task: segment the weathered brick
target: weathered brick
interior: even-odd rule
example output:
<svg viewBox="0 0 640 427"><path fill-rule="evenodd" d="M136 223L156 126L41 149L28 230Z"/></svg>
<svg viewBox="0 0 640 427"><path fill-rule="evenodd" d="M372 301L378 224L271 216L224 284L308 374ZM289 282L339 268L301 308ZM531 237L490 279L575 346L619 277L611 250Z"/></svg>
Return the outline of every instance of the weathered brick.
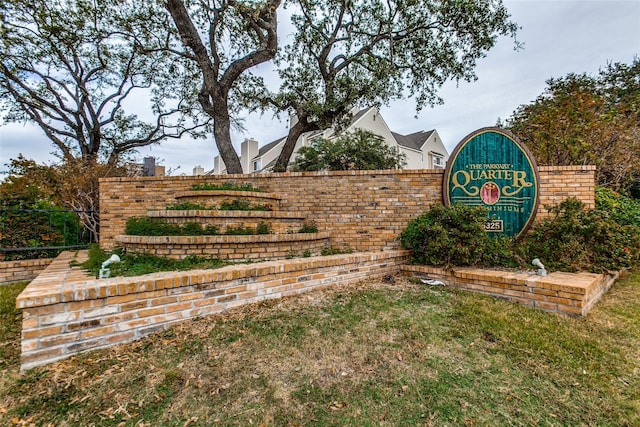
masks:
<svg viewBox="0 0 640 427"><path fill-rule="evenodd" d="M58 325L58 326L43 327L41 328L30 330L22 330L22 339L24 340L26 339L37 338L59 334L63 332L63 326Z"/></svg>

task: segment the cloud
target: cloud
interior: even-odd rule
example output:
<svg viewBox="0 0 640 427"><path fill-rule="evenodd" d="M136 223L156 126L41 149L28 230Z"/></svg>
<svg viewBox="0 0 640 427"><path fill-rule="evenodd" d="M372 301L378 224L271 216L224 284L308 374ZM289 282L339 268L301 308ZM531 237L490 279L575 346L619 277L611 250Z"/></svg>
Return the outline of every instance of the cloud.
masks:
<svg viewBox="0 0 640 427"><path fill-rule="evenodd" d="M609 62L630 63L640 52L640 1L553 1L526 0L505 2L513 20L522 27L517 39L524 43L524 51L514 51L512 39L500 38L496 47L477 63L478 80L474 82L447 83L440 92L444 105L424 109L415 119L415 103L411 100L396 101L381 110L382 114L392 130L403 133L436 129L450 151L467 134L479 128L494 125L498 118L507 118L519 105L531 103L545 88L547 79L574 73L594 74ZM178 168L177 173L191 174L192 168L199 165L211 170L217 150L212 140L186 140L180 141L168 141L156 146L139 150L141 156L152 155L163 160L167 168ZM38 161L55 160L49 153L54 149L38 129L31 126L10 125L0 128L0 160L4 163L21 153ZM233 132L232 138L237 147L244 138L252 137L265 144L285 135L287 131L287 119L277 120L269 113L264 115L250 114L245 119L246 132ZM262 65L261 72L270 79L268 67ZM281 29L289 28L281 21Z"/></svg>

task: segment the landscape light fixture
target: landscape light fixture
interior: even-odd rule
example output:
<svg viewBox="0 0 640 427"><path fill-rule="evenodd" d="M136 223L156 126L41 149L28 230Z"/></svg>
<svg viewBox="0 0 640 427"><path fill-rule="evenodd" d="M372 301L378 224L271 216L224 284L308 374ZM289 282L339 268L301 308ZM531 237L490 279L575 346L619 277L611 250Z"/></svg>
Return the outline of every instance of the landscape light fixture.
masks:
<svg viewBox="0 0 640 427"><path fill-rule="evenodd" d="M105 278L109 278L111 273L109 268L107 267L111 264L120 262L120 258L117 254L113 254L110 258L102 263L101 268L99 272L99 278L101 279Z"/></svg>
<svg viewBox="0 0 640 427"><path fill-rule="evenodd" d="M536 274L543 277L547 275L547 272L544 266L538 258L536 258L532 261L532 265L533 265L539 268Z"/></svg>

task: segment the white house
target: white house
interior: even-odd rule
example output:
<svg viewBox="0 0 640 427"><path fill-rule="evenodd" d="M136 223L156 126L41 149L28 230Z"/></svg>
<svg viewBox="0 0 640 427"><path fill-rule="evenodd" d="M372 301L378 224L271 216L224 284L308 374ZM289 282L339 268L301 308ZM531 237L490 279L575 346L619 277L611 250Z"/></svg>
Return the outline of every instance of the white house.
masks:
<svg viewBox="0 0 640 427"><path fill-rule="evenodd" d="M367 130L382 137L390 147L394 147L400 152L406 154L406 162L405 169L435 169L444 168L449 155L436 130L416 132L408 135L402 135L390 130L377 108L371 107L353 113L350 123L342 132L347 132L357 129ZM261 147L255 139L245 139L241 145L240 160L244 173L252 173L269 172L277 159L286 140L286 135ZM332 127L321 131L310 132L302 135L297 142L292 157L293 162L299 149L304 146L308 146L318 139L322 138L331 140L339 136ZM226 169L220 156L216 156L214 160L214 168L209 174L226 174ZM295 116L289 125L294 124Z"/></svg>

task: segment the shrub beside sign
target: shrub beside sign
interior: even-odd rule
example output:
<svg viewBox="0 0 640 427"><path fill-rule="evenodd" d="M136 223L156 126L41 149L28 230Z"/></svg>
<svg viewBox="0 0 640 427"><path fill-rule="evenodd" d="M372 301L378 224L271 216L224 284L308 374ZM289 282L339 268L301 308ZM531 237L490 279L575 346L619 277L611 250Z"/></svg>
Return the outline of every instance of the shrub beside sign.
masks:
<svg viewBox="0 0 640 427"><path fill-rule="evenodd" d="M506 130L491 127L478 130L465 137L455 148L450 158L445 171L443 187L445 205L450 205L457 202L473 206L483 206L489 210L489 216L485 225L485 230L493 235L516 236L522 233L531 225L538 208L538 171L534 158L526 147L512 134Z"/></svg>

